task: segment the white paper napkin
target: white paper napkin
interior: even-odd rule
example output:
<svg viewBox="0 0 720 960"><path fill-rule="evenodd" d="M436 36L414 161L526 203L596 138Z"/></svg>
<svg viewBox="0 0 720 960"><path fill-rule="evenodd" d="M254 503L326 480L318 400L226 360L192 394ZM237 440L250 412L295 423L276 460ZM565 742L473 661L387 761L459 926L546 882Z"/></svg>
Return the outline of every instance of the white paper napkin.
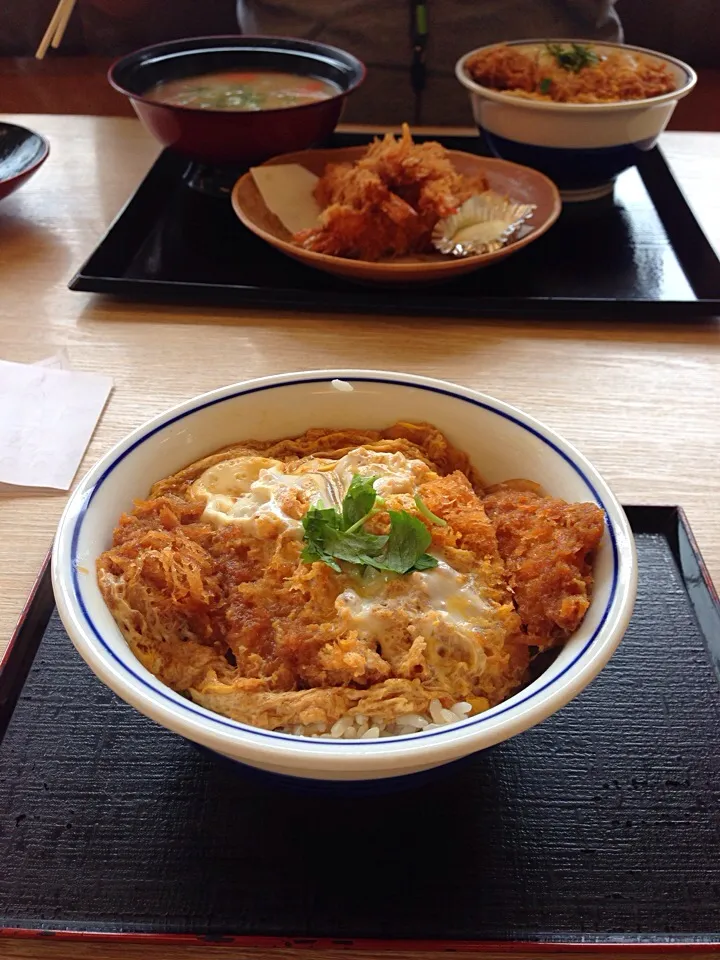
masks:
<svg viewBox="0 0 720 960"><path fill-rule="evenodd" d="M32 365L46 367L54 369L68 370L71 369L65 350L60 348L57 353L57 354L36 362Z"/></svg>
<svg viewBox="0 0 720 960"><path fill-rule="evenodd" d="M63 369L66 363L64 356L60 355L31 365L0 361L0 488L5 494L15 487L29 487L68 490L112 388L112 380L106 376Z"/></svg>

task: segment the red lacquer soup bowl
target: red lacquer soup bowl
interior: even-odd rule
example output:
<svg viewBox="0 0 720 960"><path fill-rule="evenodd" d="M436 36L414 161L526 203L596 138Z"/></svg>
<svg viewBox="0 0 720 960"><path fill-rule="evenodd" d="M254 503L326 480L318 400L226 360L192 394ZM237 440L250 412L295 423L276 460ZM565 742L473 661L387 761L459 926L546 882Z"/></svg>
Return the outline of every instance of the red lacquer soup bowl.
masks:
<svg viewBox="0 0 720 960"><path fill-rule="evenodd" d="M333 131L340 117L346 96L359 86L365 75L364 64L349 53L324 44L289 38L269 37L219 36L179 40L144 48L116 61L110 69L108 79L117 90L129 97L136 112L147 128L160 143L196 160L217 164L256 163L278 154L304 149L323 142ZM254 71L258 70L297 74L329 82L337 91L336 95L312 103L278 109L243 111L210 109L162 103L147 96L158 83L229 71Z"/></svg>

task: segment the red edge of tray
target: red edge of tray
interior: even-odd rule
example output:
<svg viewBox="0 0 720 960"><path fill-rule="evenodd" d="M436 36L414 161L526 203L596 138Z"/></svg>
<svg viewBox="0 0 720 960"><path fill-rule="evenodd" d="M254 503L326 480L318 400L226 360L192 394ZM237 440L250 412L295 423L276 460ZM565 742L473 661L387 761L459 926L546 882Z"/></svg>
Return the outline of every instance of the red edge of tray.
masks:
<svg viewBox="0 0 720 960"><path fill-rule="evenodd" d="M251 948L282 949L408 951L499 953L541 953L545 955L575 953L590 953L618 957L625 953L637 955L656 953L676 954L681 952L710 955L720 950L720 942L649 942L625 943L621 941L602 943L527 941L412 940L345 939L301 937L212 935L125 933L118 932L49 930L18 928L0 928L0 938L73 941L77 940L100 943L120 942L139 945L240 946Z"/></svg>
<svg viewBox="0 0 720 960"><path fill-rule="evenodd" d="M30 592L19 616L14 630L6 647L0 659L0 672L9 663L14 646L18 643L22 633L26 628L26 621L33 608L41 588L45 586L45 578L49 576L51 553L48 552L37 575Z"/></svg>

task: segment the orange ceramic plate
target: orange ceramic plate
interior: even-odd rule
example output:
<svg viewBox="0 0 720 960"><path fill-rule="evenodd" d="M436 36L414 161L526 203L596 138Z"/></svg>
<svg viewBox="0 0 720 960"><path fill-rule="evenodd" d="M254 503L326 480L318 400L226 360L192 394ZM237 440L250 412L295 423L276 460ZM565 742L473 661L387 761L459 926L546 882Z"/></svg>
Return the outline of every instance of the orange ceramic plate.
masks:
<svg viewBox="0 0 720 960"><path fill-rule="evenodd" d="M280 251L313 268L361 282L386 283L419 283L446 280L489 265L514 254L544 234L556 220L561 210L561 202L557 188L546 176L532 169L499 159L480 157L460 151L448 151L448 155L457 170L464 175L473 175L481 171L486 175L491 189L518 202L536 204L536 209L525 225L527 232L498 251L461 258L435 254L418 255L372 262L339 257L308 251L293 243L290 234L275 215L268 210L251 174L247 173L238 180L232 192L232 204L237 215L246 227ZM265 165L299 163L320 177L328 163L355 162L365 154L365 146L341 149L309 150L271 158Z"/></svg>

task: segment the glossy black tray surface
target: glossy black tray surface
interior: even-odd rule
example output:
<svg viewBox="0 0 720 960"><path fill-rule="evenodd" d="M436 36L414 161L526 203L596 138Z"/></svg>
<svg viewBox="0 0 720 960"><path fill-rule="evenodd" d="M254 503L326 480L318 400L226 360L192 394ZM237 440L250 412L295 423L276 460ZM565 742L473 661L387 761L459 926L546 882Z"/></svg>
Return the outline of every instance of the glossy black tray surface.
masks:
<svg viewBox="0 0 720 960"><path fill-rule="evenodd" d="M28 936L30 931L233 940L245 943L430 944L482 949L573 943L612 953L621 944L691 945L701 952L720 939L720 754L716 746L720 721L720 615L716 598L681 513L675 508L628 508L638 544L640 579L637 608L622 646L600 677L578 698L546 722L417 788L379 796L310 796L250 779L140 716L95 679L73 649L53 609L46 579L42 581L0 674L0 900L0 934Z"/></svg>
<svg viewBox="0 0 720 960"><path fill-rule="evenodd" d="M70 283L71 289L118 295L133 300L152 300L358 313L485 317L537 317L560 314L682 321L693 317L720 315L720 262L690 209L659 149L646 153L639 167L620 175L613 196L587 203L566 205L557 224L543 237L509 259L448 283L403 289L360 285L326 275L285 257L248 231L234 216L226 187L232 184L241 171L214 171L201 168L167 151L161 155L97 248ZM481 154L483 142L476 136L442 138L447 147ZM367 135L336 134L333 144L346 147L367 142Z"/></svg>

